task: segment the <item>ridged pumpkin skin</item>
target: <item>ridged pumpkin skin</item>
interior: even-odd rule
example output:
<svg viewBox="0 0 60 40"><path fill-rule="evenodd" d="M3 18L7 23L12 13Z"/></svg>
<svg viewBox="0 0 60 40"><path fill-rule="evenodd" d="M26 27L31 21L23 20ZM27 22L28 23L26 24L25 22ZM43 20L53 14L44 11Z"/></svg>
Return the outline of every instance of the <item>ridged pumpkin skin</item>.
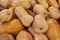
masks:
<svg viewBox="0 0 60 40"><path fill-rule="evenodd" d="M48 24L49 27L47 32L45 33L49 39L50 40L60 40L60 37L59 26L58 22L54 19L51 18L47 20Z"/></svg>

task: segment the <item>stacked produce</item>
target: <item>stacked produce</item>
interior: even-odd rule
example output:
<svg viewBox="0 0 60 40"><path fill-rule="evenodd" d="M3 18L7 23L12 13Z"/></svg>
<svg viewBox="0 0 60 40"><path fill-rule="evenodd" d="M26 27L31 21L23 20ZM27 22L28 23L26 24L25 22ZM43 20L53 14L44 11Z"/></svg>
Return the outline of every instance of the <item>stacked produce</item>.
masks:
<svg viewBox="0 0 60 40"><path fill-rule="evenodd" d="M0 0L0 40L60 40L60 0Z"/></svg>

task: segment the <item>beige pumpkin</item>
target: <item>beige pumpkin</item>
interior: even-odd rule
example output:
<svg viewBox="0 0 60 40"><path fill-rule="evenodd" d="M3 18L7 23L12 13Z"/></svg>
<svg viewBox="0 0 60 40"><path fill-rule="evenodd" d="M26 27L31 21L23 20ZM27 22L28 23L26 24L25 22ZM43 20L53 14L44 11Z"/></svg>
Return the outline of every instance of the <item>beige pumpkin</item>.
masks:
<svg viewBox="0 0 60 40"><path fill-rule="evenodd" d="M28 9L29 9L31 5L30 1L31 2L30 0L13 0L11 4L12 7L15 8L18 6L22 6L23 8Z"/></svg>
<svg viewBox="0 0 60 40"><path fill-rule="evenodd" d="M47 0L35 0L40 4L45 8L48 8L49 6Z"/></svg>
<svg viewBox="0 0 60 40"><path fill-rule="evenodd" d="M45 33L48 29L48 24L45 19L42 15L36 15L32 26L35 32L38 33Z"/></svg>
<svg viewBox="0 0 60 40"><path fill-rule="evenodd" d="M19 7L16 7L15 12L17 17L21 20L22 24L26 27L29 27L33 21L33 16L29 15L27 11L21 6L17 6Z"/></svg>
<svg viewBox="0 0 60 40"><path fill-rule="evenodd" d="M53 7L59 8L59 6L57 2L57 0L47 0L47 2L48 2L50 6L55 6Z"/></svg>
<svg viewBox="0 0 60 40"><path fill-rule="evenodd" d="M34 40L48 40L48 39L45 34L41 34L35 33L35 32L32 27L29 27L28 29L33 36L34 38Z"/></svg>
<svg viewBox="0 0 60 40"><path fill-rule="evenodd" d="M12 0L0 0L0 5L4 7L4 8L8 8L12 6L11 5Z"/></svg>
<svg viewBox="0 0 60 40"><path fill-rule="evenodd" d="M60 13L59 9L58 9L53 6L52 6L48 8L50 17L54 18L55 19L59 19L60 17Z"/></svg>
<svg viewBox="0 0 60 40"><path fill-rule="evenodd" d="M13 15L13 9L11 8L7 9L5 9L1 11L0 12L0 22L7 22L11 20Z"/></svg>
<svg viewBox="0 0 60 40"><path fill-rule="evenodd" d="M38 4L34 6L33 11L34 12L37 14L40 14L44 16L45 18L48 14L48 12L42 5Z"/></svg>

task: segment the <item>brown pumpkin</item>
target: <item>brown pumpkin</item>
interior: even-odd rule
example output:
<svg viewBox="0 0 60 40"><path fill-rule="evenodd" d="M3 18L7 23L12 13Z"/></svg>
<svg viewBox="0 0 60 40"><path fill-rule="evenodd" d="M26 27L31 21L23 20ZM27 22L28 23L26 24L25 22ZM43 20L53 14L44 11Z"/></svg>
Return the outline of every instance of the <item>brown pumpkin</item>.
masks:
<svg viewBox="0 0 60 40"><path fill-rule="evenodd" d="M45 33L49 39L50 40L60 40L60 35L59 26L58 22L54 19L51 18L47 20L47 22L49 27L47 32Z"/></svg>
<svg viewBox="0 0 60 40"><path fill-rule="evenodd" d="M11 34L16 35L19 31L23 29L23 27L21 23L18 19L14 19L6 23L4 23L0 25L0 34L11 33Z"/></svg>

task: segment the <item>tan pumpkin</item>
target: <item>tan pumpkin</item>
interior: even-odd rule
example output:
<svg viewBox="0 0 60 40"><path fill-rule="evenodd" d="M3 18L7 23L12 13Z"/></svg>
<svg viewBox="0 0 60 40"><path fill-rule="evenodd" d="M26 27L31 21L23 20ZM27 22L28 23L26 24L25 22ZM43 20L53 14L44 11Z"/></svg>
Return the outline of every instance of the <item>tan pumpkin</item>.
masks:
<svg viewBox="0 0 60 40"><path fill-rule="evenodd" d="M60 17L60 13L59 9L58 9L53 6L52 6L48 8L50 17L54 18L55 19L59 19Z"/></svg>
<svg viewBox="0 0 60 40"><path fill-rule="evenodd" d="M40 34L39 32L39 34L35 32L34 31L32 27L29 27L28 30L30 31L34 38L34 40L48 40L48 39L45 34Z"/></svg>
<svg viewBox="0 0 60 40"><path fill-rule="evenodd" d="M35 0L40 4L45 8L48 8L49 6L47 0Z"/></svg>
<svg viewBox="0 0 60 40"><path fill-rule="evenodd" d="M21 6L17 6L19 7L16 7L15 12L17 17L21 20L22 24L26 27L29 27L33 21L33 16L29 15L27 11Z"/></svg>
<svg viewBox="0 0 60 40"><path fill-rule="evenodd" d="M45 18L48 14L48 12L42 5L38 4L34 6L33 11L34 12L37 14L40 14L44 16Z"/></svg>
<svg viewBox="0 0 60 40"><path fill-rule="evenodd" d="M4 7L4 8L8 8L12 6L11 5L12 0L0 0L0 5Z"/></svg>
<svg viewBox="0 0 60 40"><path fill-rule="evenodd" d="M24 30L21 30L21 32L19 32L16 38L16 40L33 40L32 35L28 32Z"/></svg>
<svg viewBox="0 0 60 40"><path fill-rule="evenodd" d="M0 22L2 23L3 22L7 22L11 20L13 15L13 8L8 8L10 9L5 9L1 11L0 12Z"/></svg>
<svg viewBox="0 0 60 40"><path fill-rule="evenodd" d="M32 25L32 27L36 33L45 33L48 29L48 23L47 23L45 18L41 15L36 15L34 21Z"/></svg>
<svg viewBox="0 0 60 40"><path fill-rule="evenodd" d="M48 2L50 6L55 6L53 7L59 8L59 6L57 2L57 0L47 0L47 2Z"/></svg>
<svg viewBox="0 0 60 40"><path fill-rule="evenodd" d="M28 9L31 7L31 0L13 0L11 4L12 7L15 8L18 6L22 6L23 8Z"/></svg>

